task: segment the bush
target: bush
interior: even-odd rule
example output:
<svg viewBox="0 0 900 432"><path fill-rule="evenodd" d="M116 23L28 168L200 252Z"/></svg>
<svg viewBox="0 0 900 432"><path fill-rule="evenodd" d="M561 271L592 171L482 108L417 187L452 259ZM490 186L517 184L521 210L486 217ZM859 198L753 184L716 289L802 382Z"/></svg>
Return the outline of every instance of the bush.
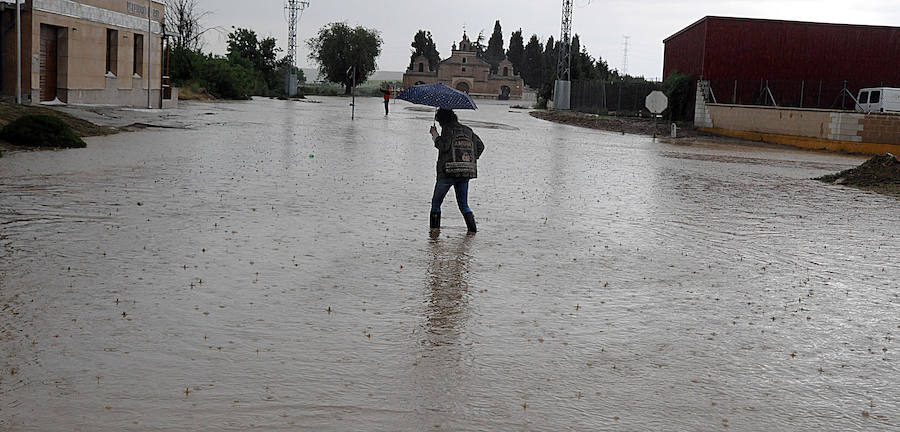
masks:
<svg viewBox="0 0 900 432"><path fill-rule="evenodd" d="M671 120L689 120L693 119L693 107L691 106L692 96L691 92L693 80L692 76L673 71L663 82L663 90L669 101L669 115Z"/></svg>
<svg viewBox="0 0 900 432"><path fill-rule="evenodd" d="M206 87L209 92L215 96L220 98L245 100L250 98L254 82L251 77L251 73L243 67L230 63L227 59L214 57L209 57L205 65L201 70L201 80L206 82Z"/></svg>
<svg viewBox="0 0 900 432"><path fill-rule="evenodd" d="M227 58L204 54L184 48L175 48L172 52L172 76L174 85L181 87L189 86L195 89L203 88L217 98L248 100L254 91L265 91L269 89L262 87L252 70L248 70L248 66L237 62L233 63Z"/></svg>
<svg viewBox="0 0 900 432"><path fill-rule="evenodd" d="M59 118L47 115L26 115L10 123L0 131L0 138L14 144L28 146L77 148L86 148L85 142L75 134L73 130Z"/></svg>

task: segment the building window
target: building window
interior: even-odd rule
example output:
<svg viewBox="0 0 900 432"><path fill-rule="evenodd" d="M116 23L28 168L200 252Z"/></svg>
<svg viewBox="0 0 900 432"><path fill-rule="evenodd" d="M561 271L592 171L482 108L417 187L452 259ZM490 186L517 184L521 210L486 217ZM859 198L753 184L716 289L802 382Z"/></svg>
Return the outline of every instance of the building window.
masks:
<svg viewBox="0 0 900 432"><path fill-rule="evenodd" d="M422 63L420 62L418 66L418 72L424 72L424 63Z"/></svg>
<svg viewBox="0 0 900 432"><path fill-rule="evenodd" d="M467 63L467 58L463 57L465 58L462 58L462 63Z"/></svg>
<svg viewBox="0 0 900 432"><path fill-rule="evenodd" d="M462 67L461 71L464 72L466 72L466 67Z"/></svg>
<svg viewBox="0 0 900 432"><path fill-rule="evenodd" d="M509 71L508 67L504 67L503 70L503 76L505 77L509 75Z"/></svg>
<svg viewBox="0 0 900 432"><path fill-rule="evenodd" d="M118 30L107 29L106 48L106 73L108 74L117 75L117 70L118 38Z"/></svg>
<svg viewBox="0 0 900 432"><path fill-rule="evenodd" d="M143 35L139 34L134 34L134 47L133 70L134 75L141 75L143 70L143 58L144 46Z"/></svg>

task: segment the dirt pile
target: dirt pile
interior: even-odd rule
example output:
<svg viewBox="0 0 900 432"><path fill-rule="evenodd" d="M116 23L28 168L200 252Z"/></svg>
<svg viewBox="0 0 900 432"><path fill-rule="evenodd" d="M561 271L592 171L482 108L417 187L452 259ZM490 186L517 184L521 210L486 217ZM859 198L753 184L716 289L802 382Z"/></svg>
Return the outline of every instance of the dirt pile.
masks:
<svg viewBox="0 0 900 432"><path fill-rule="evenodd" d="M4 126L0 132L0 138L13 144L26 146L49 147L83 148L87 145L67 124L57 117L45 115L25 115Z"/></svg>
<svg viewBox="0 0 900 432"><path fill-rule="evenodd" d="M900 157L888 154L873 157L859 166L835 174L823 176L816 179L823 182L850 186L900 195Z"/></svg>
<svg viewBox="0 0 900 432"><path fill-rule="evenodd" d="M647 118L602 116L571 111L533 111L529 114L537 118L554 122L588 128L630 134L654 136L654 128L652 119ZM657 136L668 136L670 132L669 122L664 120L657 120L656 132ZM678 133L679 137L692 136L699 135L693 128L683 128L679 126Z"/></svg>
<svg viewBox="0 0 900 432"><path fill-rule="evenodd" d="M0 102L0 128L23 116L30 115L44 115L56 117L60 119L65 123L80 137L84 137L108 135L118 132L111 128L96 125L88 121L77 118L66 113L45 107L32 105L20 105L12 103Z"/></svg>

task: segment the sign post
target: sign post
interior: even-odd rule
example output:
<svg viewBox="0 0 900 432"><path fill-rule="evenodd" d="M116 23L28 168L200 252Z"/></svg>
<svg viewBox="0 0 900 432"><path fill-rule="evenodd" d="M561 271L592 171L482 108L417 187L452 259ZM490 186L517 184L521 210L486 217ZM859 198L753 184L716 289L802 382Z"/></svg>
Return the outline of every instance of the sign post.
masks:
<svg viewBox="0 0 900 432"><path fill-rule="evenodd" d="M351 110L351 120L355 120L355 98L356 76L356 70L355 66L350 66L347 71L347 75L352 79L351 94L352 100L351 105L352 109Z"/></svg>
<svg viewBox="0 0 900 432"><path fill-rule="evenodd" d="M668 99L663 92L657 90L650 93L645 100L645 106L650 112L653 118L654 139L656 137L657 123L656 124L657 116L660 115L668 106Z"/></svg>

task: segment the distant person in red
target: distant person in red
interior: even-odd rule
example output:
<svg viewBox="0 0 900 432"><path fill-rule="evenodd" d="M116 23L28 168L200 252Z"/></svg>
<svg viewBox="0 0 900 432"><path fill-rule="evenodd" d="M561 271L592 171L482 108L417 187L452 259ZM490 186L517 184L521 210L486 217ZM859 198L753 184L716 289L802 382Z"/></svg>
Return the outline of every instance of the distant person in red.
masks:
<svg viewBox="0 0 900 432"><path fill-rule="evenodd" d="M381 89L381 93L382 92L384 96L384 101L385 113L386 117L389 113L389 105L392 91L390 86L388 84L386 88L387 89Z"/></svg>

